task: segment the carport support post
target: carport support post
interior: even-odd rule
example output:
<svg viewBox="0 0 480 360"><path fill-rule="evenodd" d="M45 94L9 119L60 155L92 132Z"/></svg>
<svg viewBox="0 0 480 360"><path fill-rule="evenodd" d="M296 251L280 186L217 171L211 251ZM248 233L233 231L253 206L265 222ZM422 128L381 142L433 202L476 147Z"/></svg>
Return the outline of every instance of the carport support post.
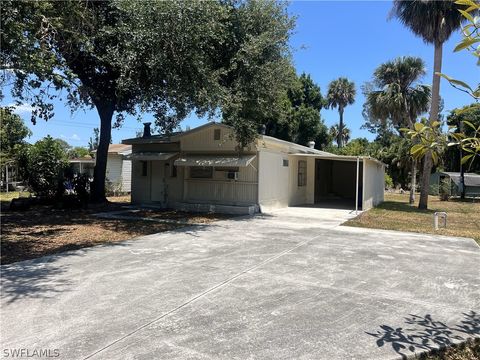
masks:
<svg viewBox="0 0 480 360"><path fill-rule="evenodd" d="M358 201L359 183L359 157L357 157L356 170L356 189L355 206L355 213L357 216L358 212Z"/></svg>

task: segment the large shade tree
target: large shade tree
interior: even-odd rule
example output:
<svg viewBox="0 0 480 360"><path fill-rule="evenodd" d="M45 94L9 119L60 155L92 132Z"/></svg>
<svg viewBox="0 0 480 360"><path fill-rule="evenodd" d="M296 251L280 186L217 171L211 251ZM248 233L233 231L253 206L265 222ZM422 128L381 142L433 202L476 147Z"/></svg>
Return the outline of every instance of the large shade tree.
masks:
<svg viewBox="0 0 480 360"><path fill-rule="evenodd" d="M343 132L344 124L344 120L343 116L345 107L354 103L355 99L356 92L354 83L343 77L340 77L329 84L327 96L327 103L329 107L333 108L337 108L339 113L339 119L337 143L340 149L343 145L343 139L341 135Z"/></svg>
<svg viewBox="0 0 480 360"><path fill-rule="evenodd" d="M422 59L415 57L400 57L382 64L374 71L373 80L373 87L369 86L365 87L366 102L365 107L369 122L379 126L394 127L402 137L403 133L399 131L402 128L408 128L413 129L418 116L428 111L430 100L431 91L429 86L418 84L418 81L426 74L425 65ZM410 203L413 203L415 199L416 177L416 158L411 158L411 172Z"/></svg>
<svg viewBox="0 0 480 360"><path fill-rule="evenodd" d="M320 87L315 83L309 74L303 73L299 76L296 76L289 81L287 90L281 96L281 101L277 115L266 122L266 134L285 140L294 142L305 146L310 141L315 141L315 146L320 149L324 147L330 143L330 138L328 134L328 130L321 117L320 111L324 106L325 102L321 93Z"/></svg>
<svg viewBox="0 0 480 360"><path fill-rule="evenodd" d="M32 121L41 118L48 121L54 115L53 98L60 96L75 110L80 107L91 107L97 110L100 120L100 130L92 194L93 201L105 200L105 180L107 155L112 126L120 126L126 114L152 113L158 126L166 132L171 131L193 110L201 117L221 109L234 125L239 143L244 146L254 138L251 109L259 113L270 112L275 105L276 91L281 91L286 67L290 62L288 40L294 22L286 12L285 5L272 1L156 1L142 2L130 0L90 1L72 1L31 2L2 1L1 64L3 85L10 84L13 96L20 102L28 102L33 106Z"/></svg>
<svg viewBox="0 0 480 360"><path fill-rule="evenodd" d="M460 28L461 24L464 19L461 14L457 5L451 0L440 1L430 0L394 0L393 14L416 35L422 38L426 43L434 45L434 62L432 88L432 95L429 118L430 125L439 120L438 119L440 104L440 74L442 65L442 56L443 44L448 40L452 33ZM419 205L420 210L428 208L428 198L430 179L430 175L432 167L432 154L428 152L424 156L423 169L421 179L421 189Z"/></svg>

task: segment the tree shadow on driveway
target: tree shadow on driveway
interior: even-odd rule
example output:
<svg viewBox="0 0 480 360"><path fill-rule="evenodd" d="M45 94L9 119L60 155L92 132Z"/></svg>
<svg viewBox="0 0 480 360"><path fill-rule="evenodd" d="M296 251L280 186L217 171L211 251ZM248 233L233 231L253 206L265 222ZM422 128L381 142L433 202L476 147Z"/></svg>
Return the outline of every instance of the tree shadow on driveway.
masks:
<svg viewBox="0 0 480 360"><path fill-rule="evenodd" d="M0 298L3 305L7 305L26 298L52 298L63 292L68 291L71 287L75 285L66 274L69 267L68 263L59 261L64 258L88 255L88 251L97 247L71 250L73 249L67 245L63 253L45 256L37 259L22 261L1 266L0 281L1 289ZM122 243L102 244L101 247L114 246L125 246L127 242Z"/></svg>
<svg viewBox="0 0 480 360"><path fill-rule="evenodd" d="M480 335L480 315L473 310L467 313L463 313L463 319L457 324L450 326L443 322L434 320L431 315L420 316L411 314L405 318L405 323L409 328L396 327L385 325L380 326L381 329L371 333L366 331L367 334L377 338L376 342L378 347L390 345L397 354L403 359L407 359L415 353L429 352L436 349L441 349L452 344L465 341L470 338Z"/></svg>
<svg viewBox="0 0 480 360"><path fill-rule="evenodd" d="M2 266L1 277L1 298L6 304L10 304L24 298L46 298L53 297L57 294L65 291L71 282L60 275L65 271L63 267L55 264L56 260L53 256L49 261L38 262L36 261L27 261L15 264Z"/></svg>

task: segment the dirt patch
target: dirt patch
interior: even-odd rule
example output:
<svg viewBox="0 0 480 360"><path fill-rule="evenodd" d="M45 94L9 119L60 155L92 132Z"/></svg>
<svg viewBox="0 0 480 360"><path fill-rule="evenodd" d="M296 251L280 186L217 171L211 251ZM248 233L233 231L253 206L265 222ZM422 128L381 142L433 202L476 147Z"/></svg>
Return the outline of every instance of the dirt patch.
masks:
<svg viewBox="0 0 480 360"><path fill-rule="evenodd" d="M154 220L172 220L177 221L181 223L196 224L203 224L218 220L231 218L233 216L229 215L215 214L211 213L205 214L198 214L179 211L172 210L158 211L160 210L141 209L143 210L131 211L127 211L120 214L122 215L126 215L130 217L140 218L146 218Z"/></svg>
<svg viewBox="0 0 480 360"><path fill-rule="evenodd" d="M100 219L92 214L100 212L123 210L120 203L98 207L94 207L84 210L61 210L45 206L39 206L23 212L1 212L1 263L5 264L70 250L78 249L100 244L112 243L150 234L171 230L182 226L177 224L140 220L141 217L148 217L182 219L190 223L199 223L206 224L221 219L227 218L227 216L209 214L203 215L171 211L150 210L138 211L143 215L137 220Z"/></svg>

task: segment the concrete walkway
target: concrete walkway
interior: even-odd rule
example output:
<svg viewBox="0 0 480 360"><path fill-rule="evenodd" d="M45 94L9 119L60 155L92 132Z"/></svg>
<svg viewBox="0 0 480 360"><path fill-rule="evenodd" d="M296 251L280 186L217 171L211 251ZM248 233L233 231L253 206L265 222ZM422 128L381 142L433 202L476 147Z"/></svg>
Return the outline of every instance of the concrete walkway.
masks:
<svg viewBox="0 0 480 360"><path fill-rule="evenodd" d="M395 359L442 345L480 335L480 249L473 240L351 228L337 226L353 215L347 211L309 208L290 208L251 218L240 218L153 235L109 246L100 246L54 256L2 266L1 313L1 355L18 349L58 351L61 359Z"/></svg>

